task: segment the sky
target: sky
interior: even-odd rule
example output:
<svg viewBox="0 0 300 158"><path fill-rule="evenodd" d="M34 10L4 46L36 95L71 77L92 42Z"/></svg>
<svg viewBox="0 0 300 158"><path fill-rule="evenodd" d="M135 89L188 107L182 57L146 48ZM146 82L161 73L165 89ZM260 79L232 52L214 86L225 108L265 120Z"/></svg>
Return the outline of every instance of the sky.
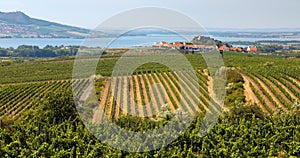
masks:
<svg viewBox="0 0 300 158"><path fill-rule="evenodd" d="M133 9L143 7L159 7L171 9L177 11L190 17L206 28L300 28L300 1L298 0L217 0L0 0L0 12L21 11L32 17L60 23L75 26L92 29L96 27L107 19L119 13Z"/></svg>

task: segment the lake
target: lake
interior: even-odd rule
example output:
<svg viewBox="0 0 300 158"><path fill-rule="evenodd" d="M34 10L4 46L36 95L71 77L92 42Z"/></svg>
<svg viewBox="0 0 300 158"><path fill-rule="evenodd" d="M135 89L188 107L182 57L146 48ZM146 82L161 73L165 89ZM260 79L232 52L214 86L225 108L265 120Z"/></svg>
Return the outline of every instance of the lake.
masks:
<svg viewBox="0 0 300 158"><path fill-rule="evenodd" d="M154 42L165 41L170 42L181 41L185 41L187 40L179 36L171 35L153 35L149 36L123 36L115 40L112 38L99 38L91 40L89 38L88 42L85 42L85 39L81 39L59 38L0 38L0 47L7 48L11 47L16 48L20 45L33 45L41 47L45 47L47 45L57 46L64 45L83 45L96 47L96 46L100 47L121 48L126 48L134 46L151 46ZM211 36L216 39L224 42L239 41L248 41L252 42L262 40L267 40L288 41L293 40L300 41L300 38L246 38L224 37L215 37ZM189 40L193 38L191 35ZM109 47L107 45L110 43Z"/></svg>
<svg viewBox="0 0 300 158"><path fill-rule="evenodd" d="M21 45L33 45L41 47L45 47L47 45L57 46L64 45L66 46L71 45L82 45L96 47L100 47L121 48L126 48L134 46L151 46L155 42L163 41L163 40L168 42L179 41L186 41L185 39L179 36L173 36L175 35L167 36L162 36L156 35L158 36L121 36L121 37L117 39L111 38L97 38L93 39L89 38L88 40L82 39L59 38L0 38L0 47L3 48L7 48L11 47L16 48Z"/></svg>

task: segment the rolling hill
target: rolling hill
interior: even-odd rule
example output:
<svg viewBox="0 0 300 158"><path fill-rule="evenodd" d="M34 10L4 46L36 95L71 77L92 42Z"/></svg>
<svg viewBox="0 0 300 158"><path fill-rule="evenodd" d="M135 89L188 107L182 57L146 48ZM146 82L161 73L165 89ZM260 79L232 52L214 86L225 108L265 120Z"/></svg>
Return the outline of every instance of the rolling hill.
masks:
<svg viewBox="0 0 300 158"><path fill-rule="evenodd" d="M22 12L18 11L16 12L0 12L0 38L27 38L31 37L36 38L82 38L86 37L90 30L71 26L61 24L38 19L32 18Z"/></svg>

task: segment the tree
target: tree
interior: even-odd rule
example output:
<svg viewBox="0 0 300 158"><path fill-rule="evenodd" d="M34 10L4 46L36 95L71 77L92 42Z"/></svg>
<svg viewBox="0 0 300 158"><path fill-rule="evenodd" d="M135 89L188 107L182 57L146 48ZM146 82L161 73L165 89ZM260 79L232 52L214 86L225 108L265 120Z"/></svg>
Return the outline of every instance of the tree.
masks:
<svg viewBox="0 0 300 158"><path fill-rule="evenodd" d="M69 89L68 91L64 91L52 92L45 95L47 99L43 101L41 105L39 110L40 118L43 120L48 121L46 122L57 124L69 119L74 119L77 115L77 111L76 111L74 99L71 91Z"/></svg>

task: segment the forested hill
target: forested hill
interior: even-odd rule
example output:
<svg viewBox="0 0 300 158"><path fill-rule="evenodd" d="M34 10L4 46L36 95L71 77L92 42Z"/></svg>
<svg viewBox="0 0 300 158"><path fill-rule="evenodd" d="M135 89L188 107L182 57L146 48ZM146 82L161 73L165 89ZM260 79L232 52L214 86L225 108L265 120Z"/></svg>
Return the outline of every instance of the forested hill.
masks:
<svg viewBox="0 0 300 158"><path fill-rule="evenodd" d="M53 38L60 38L64 37L65 38L82 38L86 36L89 32L89 31L90 30L77 27L70 26L43 20L32 18L22 12L18 11L16 12L0 12L0 38L7 38L24 37Z"/></svg>

